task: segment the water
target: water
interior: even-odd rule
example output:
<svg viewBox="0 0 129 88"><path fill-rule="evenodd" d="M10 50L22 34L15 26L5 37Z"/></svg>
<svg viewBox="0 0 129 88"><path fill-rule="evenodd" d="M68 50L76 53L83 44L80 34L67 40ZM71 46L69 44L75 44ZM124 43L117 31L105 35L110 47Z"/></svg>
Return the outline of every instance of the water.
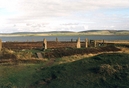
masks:
<svg viewBox="0 0 129 88"><path fill-rule="evenodd" d="M81 41L83 41L87 38L93 40L104 40L102 39L107 40L129 40L129 35L79 35L81 36L77 35L79 36L23 36L9 37L4 37L0 36L0 38L3 42L10 41L17 41L21 42L30 41L43 41L44 37L45 39L46 37L47 41L55 41L56 39L57 37L58 39L58 41L71 41L72 38L74 42L76 40L80 37Z"/></svg>

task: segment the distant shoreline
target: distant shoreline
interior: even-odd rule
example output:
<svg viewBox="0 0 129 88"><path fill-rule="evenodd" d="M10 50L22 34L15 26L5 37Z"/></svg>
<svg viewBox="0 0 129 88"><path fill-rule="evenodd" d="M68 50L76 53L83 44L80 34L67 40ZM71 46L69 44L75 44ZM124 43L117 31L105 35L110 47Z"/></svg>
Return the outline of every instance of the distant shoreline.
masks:
<svg viewBox="0 0 129 88"><path fill-rule="evenodd" d="M0 34L0 37L11 37L24 36L73 36L78 35L76 36L81 35L79 36L84 35L101 35L99 36L104 35L129 35L129 33L125 33L127 34L123 33L118 34L106 33L49 33L47 34Z"/></svg>
<svg viewBox="0 0 129 88"><path fill-rule="evenodd" d="M129 35L129 30L88 30L86 31L75 32L73 31L57 31L43 32L22 32L8 33L0 33L0 37L3 36L3 37L7 37L14 36L12 37L19 36L70 36L74 35L72 36L78 35L76 36L81 35Z"/></svg>

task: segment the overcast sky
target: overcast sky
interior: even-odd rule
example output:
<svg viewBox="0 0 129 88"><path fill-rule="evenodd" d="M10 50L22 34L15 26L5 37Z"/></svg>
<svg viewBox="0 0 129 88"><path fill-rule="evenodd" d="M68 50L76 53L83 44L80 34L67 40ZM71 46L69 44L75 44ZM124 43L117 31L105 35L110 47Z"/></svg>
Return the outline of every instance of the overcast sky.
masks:
<svg viewBox="0 0 129 88"><path fill-rule="evenodd" d="M96 30L100 29L104 30L108 29L119 30L129 30L129 0L0 0L0 33L20 32L36 32L55 31L77 31L92 30Z"/></svg>

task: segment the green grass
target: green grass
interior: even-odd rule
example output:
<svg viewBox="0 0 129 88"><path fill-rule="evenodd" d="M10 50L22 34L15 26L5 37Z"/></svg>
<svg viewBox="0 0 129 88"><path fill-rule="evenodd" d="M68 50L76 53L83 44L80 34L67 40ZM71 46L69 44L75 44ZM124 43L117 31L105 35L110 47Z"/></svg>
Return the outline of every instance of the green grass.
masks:
<svg viewBox="0 0 129 88"><path fill-rule="evenodd" d="M81 60L70 63L59 65L54 66L42 69L37 75L35 79L35 82L30 86L33 86L35 88L72 88L128 88L129 86L129 55L127 54L101 54L103 55L98 55L94 57L90 58L86 58Z"/></svg>
<svg viewBox="0 0 129 88"><path fill-rule="evenodd" d="M0 68L0 88L28 88L28 87L30 84L31 83L35 81L35 79L33 79L33 75L36 74L36 69L42 66L44 64L19 64L21 65L5 66L1 65Z"/></svg>
<svg viewBox="0 0 129 88"><path fill-rule="evenodd" d="M117 54L112 53L110 54L102 54L92 57L83 59L69 63L62 64L58 65L52 65L46 68L44 64L30 64L11 66L0 66L0 88L129 88L129 54L123 54L115 53ZM43 67L44 65L44 68L40 68Z"/></svg>

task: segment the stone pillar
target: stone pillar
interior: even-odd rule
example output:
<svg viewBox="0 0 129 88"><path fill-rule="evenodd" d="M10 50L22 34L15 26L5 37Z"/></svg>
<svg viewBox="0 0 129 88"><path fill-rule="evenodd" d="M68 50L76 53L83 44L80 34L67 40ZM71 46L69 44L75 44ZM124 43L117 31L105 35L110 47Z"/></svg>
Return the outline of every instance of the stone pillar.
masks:
<svg viewBox="0 0 129 88"><path fill-rule="evenodd" d="M94 47L96 47L96 40L94 40Z"/></svg>
<svg viewBox="0 0 129 88"><path fill-rule="evenodd" d="M43 50L47 49L47 40L45 38L43 41Z"/></svg>
<svg viewBox="0 0 129 88"><path fill-rule="evenodd" d="M56 42L58 42L58 38L56 36Z"/></svg>
<svg viewBox="0 0 129 88"><path fill-rule="evenodd" d="M86 37L85 42L85 48L89 47L88 46L88 39Z"/></svg>
<svg viewBox="0 0 129 88"><path fill-rule="evenodd" d="M77 43L77 48L81 48L80 38L78 38Z"/></svg>
<svg viewBox="0 0 129 88"><path fill-rule="evenodd" d="M2 42L0 38L0 52L2 49Z"/></svg>
<svg viewBox="0 0 129 88"><path fill-rule="evenodd" d="M73 42L73 39L71 39L71 42Z"/></svg>
<svg viewBox="0 0 129 88"><path fill-rule="evenodd" d="M104 38L102 44L104 47Z"/></svg>

